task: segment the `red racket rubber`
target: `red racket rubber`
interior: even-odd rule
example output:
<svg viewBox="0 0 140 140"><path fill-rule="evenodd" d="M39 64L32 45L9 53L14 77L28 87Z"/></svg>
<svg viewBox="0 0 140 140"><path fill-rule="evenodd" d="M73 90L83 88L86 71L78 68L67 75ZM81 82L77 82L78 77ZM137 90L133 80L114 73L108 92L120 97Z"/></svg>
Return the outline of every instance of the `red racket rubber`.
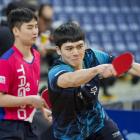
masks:
<svg viewBox="0 0 140 140"><path fill-rule="evenodd" d="M41 96L46 102L49 108L51 109L51 104L49 100L48 91L48 89L46 89L42 91Z"/></svg>
<svg viewBox="0 0 140 140"><path fill-rule="evenodd" d="M125 52L127 53L124 53L120 55L113 60L112 65L113 65L115 70L116 70L117 74L117 76L119 76L123 74L128 71L131 67L133 62L133 55L129 52Z"/></svg>

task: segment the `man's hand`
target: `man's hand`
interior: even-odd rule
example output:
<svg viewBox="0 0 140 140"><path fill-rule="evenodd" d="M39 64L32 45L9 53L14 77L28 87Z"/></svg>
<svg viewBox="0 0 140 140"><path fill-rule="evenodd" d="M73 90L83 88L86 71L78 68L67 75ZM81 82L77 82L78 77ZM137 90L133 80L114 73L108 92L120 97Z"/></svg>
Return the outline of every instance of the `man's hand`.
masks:
<svg viewBox="0 0 140 140"><path fill-rule="evenodd" d="M37 95L29 95L31 96L27 96L27 105L31 105L29 106L36 108L40 108L44 107L48 108L48 107L45 101L41 96Z"/></svg>
<svg viewBox="0 0 140 140"><path fill-rule="evenodd" d="M112 64L101 64L103 65L99 65L97 66L99 70L99 74L102 78L106 78L114 76L118 75L117 74Z"/></svg>
<svg viewBox="0 0 140 140"><path fill-rule="evenodd" d="M43 114L43 115L50 125L52 122L52 112L50 110L43 107L42 106L41 110Z"/></svg>

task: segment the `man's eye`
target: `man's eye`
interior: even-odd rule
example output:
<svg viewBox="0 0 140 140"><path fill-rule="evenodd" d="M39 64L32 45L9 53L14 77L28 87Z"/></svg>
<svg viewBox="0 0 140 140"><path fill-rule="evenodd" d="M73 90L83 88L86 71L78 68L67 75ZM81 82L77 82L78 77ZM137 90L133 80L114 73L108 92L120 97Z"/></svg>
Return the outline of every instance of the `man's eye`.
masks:
<svg viewBox="0 0 140 140"><path fill-rule="evenodd" d="M84 46L81 45L76 48L80 49Z"/></svg>
<svg viewBox="0 0 140 140"><path fill-rule="evenodd" d="M68 48L65 50L72 50L72 48Z"/></svg>

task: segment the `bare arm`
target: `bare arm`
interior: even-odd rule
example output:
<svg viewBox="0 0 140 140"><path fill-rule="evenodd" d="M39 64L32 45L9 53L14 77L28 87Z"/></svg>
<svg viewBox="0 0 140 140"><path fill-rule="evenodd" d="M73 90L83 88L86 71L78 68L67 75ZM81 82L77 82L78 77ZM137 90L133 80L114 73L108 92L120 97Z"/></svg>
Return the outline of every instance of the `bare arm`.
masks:
<svg viewBox="0 0 140 140"><path fill-rule="evenodd" d="M100 74L104 77L107 78L105 77L115 76L116 73L115 73L113 68L111 64L104 64L102 65L98 65L98 66L87 69L83 69L72 72L65 73L59 76L57 81L57 85L60 87L64 88L73 87L77 87L88 82L98 74ZM106 71L105 72L105 73L102 72Z"/></svg>
<svg viewBox="0 0 140 140"><path fill-rule="evenodd" d="M27 97L18 97L6 94L5 94L1 92L0 93L0 107L18 107L23 105L27 105L28 103Z"/></svg>
<svg viewBox="0 0 140 140"><path fill-rule="evenodd" d="M128 73L138 76L140 76L140 64L138 63L133 63L132 67L128 72Z"/></svg>
<svg viewBox="0 0 140 140"><path fill-rule="evenodd" d="M42 106L43 106L47 107L45 102L44 99L43 100L40 96L36 95L33 95L21 97L18 97L2 93L1 91L0 94L0 107L17 107L27 105L37 108L42 108Z"/></svg>

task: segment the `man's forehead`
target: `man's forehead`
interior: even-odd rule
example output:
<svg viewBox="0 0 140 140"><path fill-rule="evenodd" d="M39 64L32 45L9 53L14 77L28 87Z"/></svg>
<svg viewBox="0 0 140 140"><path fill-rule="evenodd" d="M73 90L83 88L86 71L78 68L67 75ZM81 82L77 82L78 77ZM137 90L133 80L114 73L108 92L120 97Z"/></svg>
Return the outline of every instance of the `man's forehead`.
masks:
<svg viewBox="0 0 140 140"><path fill-rule="evenodd" d="M82 44L84 44L84 41L82 40L78 40L80 41L72 42L67 42L62 45L64 46L76 46Z"/></svg>
<svg viewBox="0 0 140 140"><path fill-rule="evenodd" d="M37 24L38 22L34 19L30 20L32 21L26 22L23 24L26 25Z"/></svg>

